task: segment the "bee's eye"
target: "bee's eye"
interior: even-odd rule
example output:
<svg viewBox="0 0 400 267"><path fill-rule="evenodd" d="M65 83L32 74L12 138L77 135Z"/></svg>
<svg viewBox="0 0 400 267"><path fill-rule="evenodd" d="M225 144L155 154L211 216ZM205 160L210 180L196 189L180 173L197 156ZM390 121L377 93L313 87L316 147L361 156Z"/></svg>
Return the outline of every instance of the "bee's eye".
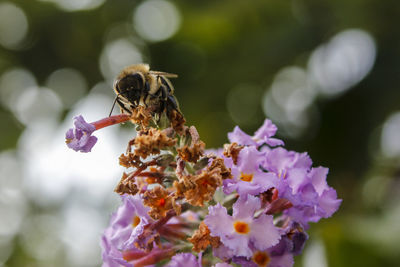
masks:
<svg viewBox="0 0 400 267"><path fill-rule="evenodd" d="M144 80L141 74L137 73L129 75L128 75L118 81L117 80L116 87L117 89L120 94L123 94L130 91L135 90L142 90L144 86Z"/></svg>

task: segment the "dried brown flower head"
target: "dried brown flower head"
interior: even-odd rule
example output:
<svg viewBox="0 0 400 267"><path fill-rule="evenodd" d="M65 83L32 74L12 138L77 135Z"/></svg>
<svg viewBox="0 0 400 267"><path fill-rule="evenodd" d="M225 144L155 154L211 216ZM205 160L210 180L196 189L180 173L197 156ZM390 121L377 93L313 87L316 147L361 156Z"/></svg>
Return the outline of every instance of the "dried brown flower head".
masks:
<svg viewBox="0 0 400 267"><path fill-rule="evenodd" d="M114 190L117 193L121 195L126 194L135 195L139 190L137 186L134 182L135 182L130 176L125 173L123 173L123 175L119 183Z"/></svg>
<svg viewBox="0 0 400 267"><path fill-rule="evenodd" d="M179 156L185 161L196 163L200 157L204 154L205 143L201 141L200 142L193 144L190 147L186 145L182 147L177 149L178 153Z"/></svg>
<svg viewBox="0 0 400 267"><path fill-rule="evenodd" d="M147 158L150 154L159 154L161 149L166 149L164 148L172 147L176 144L176 140L169 137L162 131L154 128L151 128L145 131L140 131L138 136L134 140L135 149L134 154L143 158Z"/></svg>
<svg viewBox="0 0 400 267"><path fill-rule="evenodd" d="M119 158L119 164L124 167L128 168L131 167L138 168L143 164L139 156L129 152L125 155L126 154L121 154Z"/></svg>
<svg viewBox="0 0 400 267"><path fill-rule="evenodd" d="M131 117L131 122L136 124L141 125L142 129L143 129L148 126L150 121L152 118L152 113L150 109L142 105L139 105L139 106L134 109L133 109Z"/></svg>
<svg viewBox="0 0 400 267"><path fill-rule="evenodd" d="M231 157L233 160L234 164L237 164L238 156L240 152L243 148L243 146L241 146L234 142L234 143L229 144L225 144L224 147L224 153L223 151L224 156L229 157Z"/></svg>
<svg viewBox="0 0 400 267"><path fill-rule="evenodd" d="M148 206L152 209L149 211L149 215L154 219L157 220L166 216L167 212L174 209L177 214L181 213L180 212L180 206L176 204L174 198L170 195L169 191L162 187L158 186L150 190L145 192L143 196L143 201L144 205Z"/></svg>
<svg viewBox="0 0 400 267"><path fill-rule="evenodd" d="M222 179L220 173L220 169L215 169L209 172L204 171L198 175L190 177L192 184L191 188L185 188L183 193L188 203L194 206L203 206L205 201L211 200L217 188L222 185Z"/></svg>
<svg viewBox="0 0 400 267"><path fill-rule="evenodd" d="M190 146L186 145L182 147L177 149L178 153L179 156L185 161L196 163L200 157L204 155L205 142L204 144L204 142L200 140L200 137L197 130L194 126L190 126L187 130L185 134L186 136L190 135L191 142Z"/></svg>
<svg viewBox="0 0 400 267"><path fill-rule="evenodd" d="M184 176L180 177L179 182L178 181L174 181L173 186L176 196L182 198L186 196L184 195L187 190L191 190L195 189L197 185L196 184L194 181L192 176Z"/></svg>
<svg viewBox="0 0 400 267"><path fill-rule="evenodd" d="M224 161L222 158L215 158L207 169L210 172L214 170L215 169L219 169L220 173L222 179L231 179L232 177L231 170L225 166Z"/></svg>
<svg viewBox="0 0 400 267"><path fill-rule="evenodd" d="M214 248L215 248L219 247L220 243L220 238L218 237L213 237L210 235L210 231L207 226L204 222L200 222L199 229L195 231L191 238L187 238L189 239L187 240L193 244L193 250L199 253L199 252L203 251L210 245Z"/></svg>

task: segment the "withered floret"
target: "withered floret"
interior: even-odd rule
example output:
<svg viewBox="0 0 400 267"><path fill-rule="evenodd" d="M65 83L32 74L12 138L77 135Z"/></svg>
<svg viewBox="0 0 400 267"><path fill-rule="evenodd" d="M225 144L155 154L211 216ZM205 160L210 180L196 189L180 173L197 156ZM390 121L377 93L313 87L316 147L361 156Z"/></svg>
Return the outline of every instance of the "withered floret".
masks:
<svg viewBox="0 0 400 267"><path fill-rule="evenodd" d="M181 148L179 148L177 149L178 153L179 156L185 161L196 163L201 156L203 156L204 153L205 143L201 141L200 142L193 144L190 147L186 145Z"/></svg>
<svg viewBox="0 0 400 267"><path fill-rule="evenodd" d="M176 144L176 140L168 137L163 131L154 128L150 128L149 130L144 131L140 131L138 136L134 139L134 144L136 148L134 154L143 158L147 158L151 154L159 154L161 150L170 147L174 146Z"/></svg>
<svg viewBox="0 0 400 267"><path fill-rule="evenodd" d="M200 137L197 130L194 126L190 126L186 131L185 135L190 136L191 142L190 146L186 145L182 147L177 149L178 153L179 156L185 161L196 163L199 159L200 157L204 155L205 142L204 144L204 142L200 140Z"/></svg>
<svg viewBox="0 0 400 267"><path fill-rule="evenodd" d="M235 165L237 164L238 157L240 152L244 147L239 145L235 142L230 144L225 144L224 147L224 153L223 151L224 156L229 157L231 157Z"/></svg>
<svg viewBox="0 0 400 267"><path fill-rule="evenodd" d="M225 166L224 161L222 158L215 158L207 169L210 172L214 170L214 169L218 169L220 170L220 174L222 179L231 179L232 177L231 170Z"/></svg>
<svg viewBox="0 0 400 267"><path fill-rule="evenodd" d="M191 238L187 238L189 239L187 240L193 244L193 246L192 250L198 252L198 253L205 250L210 244L213 248L215 248L219 247L220 243L220 238L218 237L213 237L210 235L210 231L207 226L204 222L200 222L199 229L195 231Z"/></svg>
<svg viewBox="0 0 400 267"><path fill-rule="evenodd" d="M174 209L177 214L181 213L180 212L180 206L176 204L174 198L170 195L168 190L167 190L162 187L156 187L151 190L145 192L143 196L143 204L151 208L149 214L153 219L157 220L161 218L165 217L168 211Z"/></svg>
<svg viewBox="0 0 400 267"><path fill-rule="evenodd" d="M131 179L130 178L126 173L123 173L123 175L119 183L115 189L113 190L117 193L121 195L126 194L135 195L139 190L136 184L134 183L135 181Z"/></svg>
<svg viewBox="0 0 400 267"><path fill-rule="evenodd" d="M222 179L220 174L220 170L221 169L217 168L211 171L202 171L199 175L187 177L178 183L174 183L174 186L177 192L177 195L183 194L185 198L188 203L194 206L203 206L205 201L211 200L217 188L222 185Z"/></svg>
<svg viewBox="0 0 400 267"><path fill-rule="evenodd" d="M125 155L126 154L121 154L119 158L119 164L122 166L127 168L132 167L138 168L143 164L139 156L134 154L135 153L128 153Z"/></svg>
<svg viewBox="0 0 400 267"><path fill-rule="evenodd" d="M140 105L134 109L133 110L131 116L131 121L136 124L141 125L142 129L143 129L149 125L149 123L152 118L152 114L150 109L145 107L145 106Z"/></svg>

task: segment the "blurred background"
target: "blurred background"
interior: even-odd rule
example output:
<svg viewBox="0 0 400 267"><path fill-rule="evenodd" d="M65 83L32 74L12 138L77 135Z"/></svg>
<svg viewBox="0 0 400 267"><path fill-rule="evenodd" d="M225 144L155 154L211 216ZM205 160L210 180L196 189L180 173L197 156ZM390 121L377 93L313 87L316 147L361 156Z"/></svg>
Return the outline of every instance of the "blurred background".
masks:
<svg viewBox="0 0 400 267"><path fill-rule="evenodd" d="M339 211L331 218L312 225L304 253L296 258L296 267L371 266L399 266L400 258L400 35L400 2L392 0L338 0L334 1L306 0L267 1L259 0L202 0L142 0L0 0L0 266L99 266L101 262L99 240L112 212L119 203L117 194L113 192L123 170L118 165L118 157L135 133L131 125L110 127L95 133L99 141L90 154L77 153L67 148L64 142L65 131L72 126L72 117L81 114L90 122L107 116L113 100L112 80L124 66L141 62L149 63L153 69L179 74L179 78L173 80L178 100L189 124L195 125L209 148L222 146L227 140L226 134L237 124L251 135L267 117L279 126L278 136L286 141L286 148L300 152L308 151L316 166L322 165L331 168L328 180L344 201Z"/></svg>

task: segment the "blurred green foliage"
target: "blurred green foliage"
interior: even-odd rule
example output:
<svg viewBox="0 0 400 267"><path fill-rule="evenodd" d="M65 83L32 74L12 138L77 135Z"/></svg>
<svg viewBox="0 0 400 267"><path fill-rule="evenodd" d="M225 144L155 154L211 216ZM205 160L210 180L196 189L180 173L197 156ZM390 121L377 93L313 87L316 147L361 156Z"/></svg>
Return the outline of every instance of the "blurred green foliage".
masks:
<svg viewBox="0 0 400 267"><path fill-rule="evenodd" d="M344 199L341 209L331 218L311 227L311 241L315 235L324 240L329 266L388 266L398 266L399 256L383 253L375 247L380 243L353 236L354 223L366 214L377 217L384 216L385 208L378 208L389 199L381 198L373 209L363 202L361 189L364 182L377 173L383 173L392 181L398 180L399 162L385 162L379 155L379 137L376 133L390 114L400 109L400 48L400 30L396 26L400 21L400 2L392 0L381 1L375 0L294 0L290 1L238 0L203 1L185 0L172 1L181 13L181 27L172 38L159 42L148 42L141 40L132 23L133 10L143 1L121 0L108 0L101 6L93 10L70 12L59 9L53 3L31 0L10 0L25 11L29 24L29 31L22 47L14 50L0 47L0 74L14 67L26 68L34 74L40 84L44 84L47 78L54 70L67 67L78 70L86 79L90 88L104 79L99 66L99 56L107 40L124 36L138 41L144 59L155 69L179 74L179 78L174 81L176 95L189 124L196 125L200 134L209 147L219 147L227 140L226 135L236 124L227 107L227 99L232 89L238 85L249 84L251 92L259 102L252 103L258 108L250 120L240 126L250 134L265 120L261 100L270 86L276 73L283 67L292 65L306 67L308 59L313 50L339 32L351 28L363 29L373 35L377 48L377 58L369 75L347 92L334 98L317 98L316 107L320 120L313 121L308 131L296 138L285 138L288 148L299 151L308 151L317 166L321 164L330 168L329 184L337 189L339 197ZM0 150L13 149L24 127L6 107L0 105ZM25 253L16 240L13 253L5 264L9 266L37 266L34 259ZM235 99L236 109L241 112L240 99ZM296 266L303 266L300 257L296 262Z"/></svg>

